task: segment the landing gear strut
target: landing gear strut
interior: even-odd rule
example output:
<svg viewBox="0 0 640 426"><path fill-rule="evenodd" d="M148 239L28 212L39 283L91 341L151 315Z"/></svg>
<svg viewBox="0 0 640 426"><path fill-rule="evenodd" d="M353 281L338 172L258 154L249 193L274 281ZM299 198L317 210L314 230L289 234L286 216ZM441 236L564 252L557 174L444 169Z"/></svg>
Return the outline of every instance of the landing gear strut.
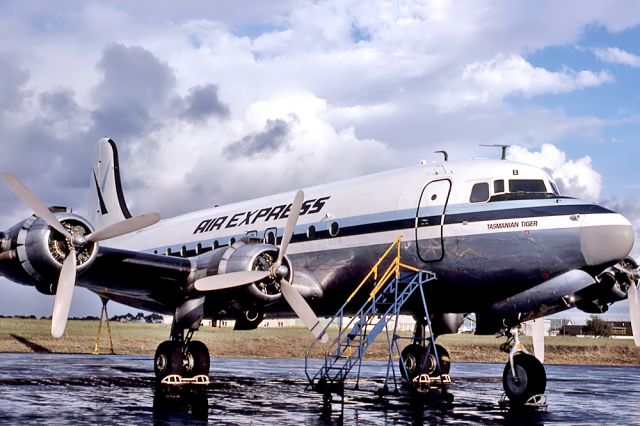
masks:
<svg viewBox="0 0 640 426"><path fill-rule="evenodd" d="M509 353L509 361L505 366L503 374L503 385L505 393L512 405L523 405L539 400L539 397L544 394L546 387L546 373L543 364L536 358L528 353L524 346L519 340L518 333L518 329L511 329L511 335L506 343L501 346L502 350Z"/></svg>

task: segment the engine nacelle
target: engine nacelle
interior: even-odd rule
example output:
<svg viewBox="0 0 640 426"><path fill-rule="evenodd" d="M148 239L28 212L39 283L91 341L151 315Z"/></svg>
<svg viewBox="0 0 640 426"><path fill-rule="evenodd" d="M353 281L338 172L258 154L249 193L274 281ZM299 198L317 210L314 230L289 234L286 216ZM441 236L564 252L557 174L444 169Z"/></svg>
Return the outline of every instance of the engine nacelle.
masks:
<svg viewBox="0 0 640 426"><path fill-rule="evenodd" d="M5 239L10 250L10 260L3 262L2 273L15 281L33 285L41 292L45 294L55 294L58 277L64 260L70 252L69 241L61 234L52 228L42 219L36 216L32 216L6 232ZM71 235L86 235L91 233L94 229L88 221L80 216L63 211L54 214ZM91 265L97 255L97 243L88 243L76 251L78 273L80 273Z"/></svg>
<svg viewBox="0 0 640 426"><path fill-rule="evenodd" d="M619 269L614 266L607 269L596 277L596 283L588 288L580 295L582 299L575 303L579 309L587 313L597 314L607 312L610 304L627 298L627 293L630 285L632 285L631 278L628 274ZM618 264L628 271L636 270L638 266L636 262L631 258L626 258Z"/></svg>
<svg viewBox="0 0 640 426"><path fill-rule="evenodd" d="M275 262L278 255L278 248L269 244L252 242L248 240L241 240L228 247L222 247L198 257L196 279L212 275L254 270L267 271ZM279 300L282 296L279 281L270 276L263 280L246 286L237 288L229 291L242 291L243 297L237 300L242 300L247 309L253 309L256 305L266 306ZM293 276L290 260L285 256L282 263L289 271L285 277L288 282L292 282Z"/></svg>

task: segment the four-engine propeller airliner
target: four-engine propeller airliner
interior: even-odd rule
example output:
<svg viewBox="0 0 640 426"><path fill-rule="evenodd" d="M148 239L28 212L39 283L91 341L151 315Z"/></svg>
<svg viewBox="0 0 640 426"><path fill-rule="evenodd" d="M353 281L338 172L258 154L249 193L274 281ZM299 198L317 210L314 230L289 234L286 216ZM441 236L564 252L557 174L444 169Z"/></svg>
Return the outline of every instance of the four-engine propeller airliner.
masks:
<svg viewBox="0 0 640 426"><path fill-rule="evenodd" d="M236 329L255 329L266 316L298 316L318 339L327 338L316 317L333 315L378 258L397 237L402 236L403 263L435 272L438 279L425 288L432 327L436 335L456 332L466 314L476 313L477 333L513 335L522 322L574 307L590 313L605 312L611 303L628 298L636 344L640 344L640 319L637 289L640 271L636 262L628 256L634 243L634 232L628 220L605 207L561 195L552 179L541 169L507 160L444 161L375 174L199 211L161 221L156 213L131 217L123 196L116 143L107 138L99 140L90 177L92 196L88 219L60 207L47 207L13 175L4 173L5 184L36 213L1 234L0 274L55 297L52 321L52 335L63 336L75 284L85 287L106 300L174 316L170 339L158 345L154 365L158 380L174 373L188 378L209 373L209 352L204 344L191 338L203 319L236 319ZM542 364L529 354L518 353L509 360L503 378L506 394L514 401L545 391L546 379ZM403 309L417 319L416 342L426 320L421 304L408 304Z"/></svg>

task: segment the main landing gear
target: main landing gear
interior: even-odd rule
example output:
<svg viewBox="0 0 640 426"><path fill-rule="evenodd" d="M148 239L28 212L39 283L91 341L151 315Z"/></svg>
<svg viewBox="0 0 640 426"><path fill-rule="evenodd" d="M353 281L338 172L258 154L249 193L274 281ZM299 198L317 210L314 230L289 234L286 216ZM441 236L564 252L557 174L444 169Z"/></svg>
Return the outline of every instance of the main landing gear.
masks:
<svg viewBox="0 0 640 426"><path fill-rule="evenodd" d="M399 368L404 379L415 386L418 391L425 387L429 388L433 385L439 385L443 387L451 382L449 376L451 362L448 351L442 346L435 343L435 337L425 337L427 325L418 320L415 326L412 342L403 349L399 361Z"/></svg>
<svg viewBox="0 0 640 426"><path fill-rule="evenodd" d="M199 341L185 340L179 341L164 341L157 348L154 359L154 371L158 382L161 382L170 376L179 376L181 380L186 379L195 379L199 376L204 376L208 377L210 365L210 359L208 350L205 344ZM172 381L176 381L175 377Z"/></svg>
<svg viewBox="0 0 640 426"><path fill-rule="evenodd" d="M509 361L505 366L503 373L503 385L505 393L509 400L511 406L524 406L524 405L537 407L546 405L544 394L546 387L546 373L543 364L536 358L528 353L525 347L519 340L518 333L518 329L511 329L507 342L500 346L502 351L509 353Z"/></svg>
<svg viewBox="0 0 640 426"><path fill-rule="evenodd" d="M192 340L193 333L199 326L201 318L191 323L186 334L176 314L173 322L171 332L171 340L162 342L157 348L154 359L154 370L157 382L163 384L182 384L186 383L205 384L209 383L210 358L208 349L204 343Z"/></svg>

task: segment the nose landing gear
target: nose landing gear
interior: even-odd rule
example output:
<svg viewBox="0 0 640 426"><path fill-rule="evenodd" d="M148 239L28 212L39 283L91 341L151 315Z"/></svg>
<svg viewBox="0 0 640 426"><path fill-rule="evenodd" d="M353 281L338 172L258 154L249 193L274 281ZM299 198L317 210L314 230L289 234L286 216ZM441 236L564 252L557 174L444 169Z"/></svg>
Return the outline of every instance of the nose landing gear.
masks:
<svg viewBox="0 0 640 426"><path fill-rule="evenodd" d="M518 335L518 329L512 329L507 342L501 345L501 349L509 354L509 361L505 366L503 373L503 385L505 393L508 398L511 405L516 406L530 405L533 406L546 406L546 402L544 396L547 381L546 374L543 364L535 357L531 355L520 341Z"/></svg>

